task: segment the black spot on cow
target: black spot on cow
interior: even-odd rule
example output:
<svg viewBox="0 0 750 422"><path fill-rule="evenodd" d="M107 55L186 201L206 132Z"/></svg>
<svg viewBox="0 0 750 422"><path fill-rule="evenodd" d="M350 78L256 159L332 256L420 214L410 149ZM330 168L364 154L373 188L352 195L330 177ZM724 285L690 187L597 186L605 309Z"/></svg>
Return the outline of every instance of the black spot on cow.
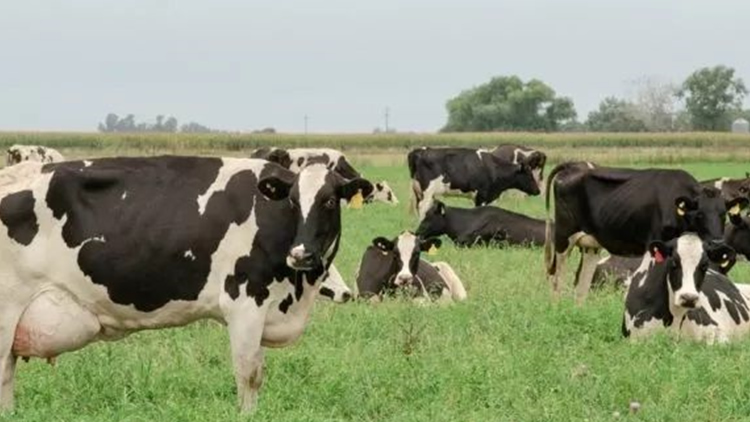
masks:
<svg viewBox="0 0 750 422"><path fill-rule="evenodd" d="M31 191L27 190L8 195L0 201L0 220L6 227L10 238L23 245L28 245L31 243L38 232L39 227L34 210L35 200Z"/></svg>
<svg viewBox="0 0 750 422"><path fill-rule="evenodd" d="M305 161L305 158L303 157L299 157L297 161L297 166L301 168L301 166L302 168Z"/></svg>
<svg viewBox="0 0 750 422"><path fill-rule="evenodd" d="M294 300L291 294L290 294L282 301L281 301L279 305L279 309L282 313L286 314L288 311L289 307L293 304Z"/></svg>
<svg viewBox="0 0 750 422"><path fill-rule="evenodd" d="M225 292L234 300L239 297L239 283L237 279L234 275L231 274L226 277L225 284Z"/></svg>
<svg viewBox="0 0 750 422"><path fill-rule="evenodd" d="M329 298L332 300L334 300L335 295L334 291L330 289L327 287L324 286L320 288L319 293L321 295Z"/></svg>

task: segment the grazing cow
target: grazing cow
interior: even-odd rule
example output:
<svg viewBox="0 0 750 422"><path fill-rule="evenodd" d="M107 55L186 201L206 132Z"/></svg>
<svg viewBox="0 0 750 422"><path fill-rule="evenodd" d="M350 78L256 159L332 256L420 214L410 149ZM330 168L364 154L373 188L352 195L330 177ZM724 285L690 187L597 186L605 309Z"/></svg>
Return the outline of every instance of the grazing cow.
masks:
<svg viewBox="0 0 750 422"><path fill-rule="evenodd" d="M255 159L162 156L146 158L115 158L47 164L22 163L0 172L0 271L4 294L0 296L0 406L12 408L14 371L17 357L51 358L98 340L115 340L140 330L181 326L200 319L215 319L227 325L240 407L246 411L253 407L262 381L263 347L282 347L296 340L302 333L319 289L320 280L337 253L341 233L340 198L351 198L358 190L371 191L373 185L362 179L347 180L323 166L310 166L297 175L275 164Z"/></svg>
<svg viewBox="0 0 750 422"><path fill-rule="evenodd" d="M349 301L352 297L352 293L350 289L343 280L343 278L335 266L331 264L321 283L319 291L319 298L329 300L335 303L344 303Z"/></svg>
<svg viewBox="0 0 750 422"><path fill-rule="evenodd" d="M357 278L358 293L361 298L378 298L394 292L399 289L407 289L412 298L465 300L466 292L462 283L451 267L446 263L442 262L434 263L427 262L420 257L422 251L427 251L433 247L438 248L441 243L439 239L423 239L410 232L402 232L394 241L381 237L375 238L372 245L367 248L363 256Z"/></svg>
<svg viewBox="0 0 750 422"><path fill-rule="evenodd" d="M552 171L547 181L546 206L549 214L550 184L554 181L555 207L553 228L548 214L549 227L545 244L545 261L555 297L559 296L560 278L563 273L565 260L574 246L582 250L582 256L577 275L576 298L579 305L585 301L598 260L599 251L604 248L611 254L627 256L643 256L650 241L657 240L669 241L689 229L708 239L722 239L726 207L717 189L703 187L689 174L680 170L653 169L641 170L598 167L585 163L562 163ZM741 198L736 203L746 203L747 199Z"/></svg>
<svg viewBox="0 0 750 422"><path fill-rule="evenodd" d="M332 149L305 149L301 148L293 149L284 149L272 147L265 147L256 150L251 154L251 158L262 158L276 163L297 173L306 166L314 164L325 164L341 175L345 178L357 178L362 176L349 164L344 154L339 151ZM371 195L364 198L364 203L369 203L377 201L395 205L399 203L394 192L384 180L375 184L375 188Z"/></svg>
<svg viewBox="0 0 750 422"><path fill-rule="evenodd" d="M700 183L704 186L710 186L720 190L722 196L727 204L727 208L730 208L729 203L739 198L746 198L750 200L750 173L746 173L746 178L736 179L725 178L705 180Z"/></svg>
<svg viewBox="0 0 750 422"><path fill-rule="evenodd" d="M517 145L506 144L496 147L491 153L495 156L507 162L518 165L524 163L529 166L542 195L543 195L545 186L543 182L544 174L543 175L547 157L543 152L528 147Z"/></svg>
<svg viewBox="0 0 750 422"><path fill-rule="evenodd" d="M649 247L649 255L634 275L626 297L622 328L624 337L645 337L665 327L687 337L712 343L716 341L723 343L748 332L750 325L750 307L747 299L733 282L714 268L729 269L735 261L735 254L731 247L719 242L704 242L696 233L686 233L666 243L655 240Z"/></svg>
<svg viewBox="0 0 750 422"><path fill-rule="evenodd" d="M64 157L56 150L50 147L31 145L14 145L7 149L6 166L11 166L24 161L32 161L44 163L52 163L64 161Z"/></svg>
<svg viewBox="0 0 750 422"><path fill-rule="evenodd" d="M544 245L545 237L545 221L536 219L520 214L492 206L485 206L469 209L447 206L440 201L436 200L421 222L416 232L418 236L426 238L447 235L456 245L469 247L476 245L500 244L504 242L515 245Z"/></svg>
<svg viewBox="0 0 750 422"><path fill-rule="evenodd" d="M475 206L488 205L497 199L503 191L514 188L531 195L538 195L540 191L530 168L525 162L517 165L511 164L487 151L467 148L422 148L410 151L407 157L416 209L421 220L432 205L435 196L455 191L473 194Z"/></svg>

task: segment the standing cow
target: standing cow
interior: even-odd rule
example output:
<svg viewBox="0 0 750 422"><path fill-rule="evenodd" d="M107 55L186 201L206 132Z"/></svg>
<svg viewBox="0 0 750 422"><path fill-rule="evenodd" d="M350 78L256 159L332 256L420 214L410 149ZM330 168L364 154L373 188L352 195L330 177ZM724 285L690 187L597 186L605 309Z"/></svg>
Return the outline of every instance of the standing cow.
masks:
<svg viewBox="0 0 750 422"><path fill-rule="evenodd" d="M297 175L265 160L224 158L163 156L146 158L113 158L52 164L24 163L0 171L0 221L6 230L0 230L0 268L3 292L0 296L0 407L12 408L14 373L17 357L51 358L98 340L115 340L140 330L181 326L200 319L215 319L227 325L240 407L246 411L253 407L262 381L263 348L287 346L302 334L319 288L320 280L337 253L341 234L340 199L350 198L360 190L370 193L373 185L362 179L347 180L323 166L309 166Z"/></svg>
<svg viewBox="0 0 750 422"><path fill-rule="evenodd" d="M547 181L546 204L548 215L548 227L545 246L545 262L555 296L560 296L560 278L563 273L565 260L574 246L580 247L582 255L577 274L576 298L578 304L582 304L587 295L598 260L599 251L603 248L611 254L627 256L643 256L649 242L656 240L668 241L688 230L694 231L706 239L722 239L726 207L717 189L703 187L689 174L680 170L653 169L641 170L597 167L585 162L563 163L553 169ZM554 228L549 217L550 200L550 185L553 181L555 201ZM746 203L746 198L736 201Z"/></svg>
<svg viewBox="0 0 750 422"><path fill-rule="evenodd" d="M31 145L14 145L7 149L6 162L6 167L14 165L24 161L31 161L45 163L52 163L64 161L64 157L56 150L50 147Z"/></svg>
<svg viewBox="0 0 750 422"><path fill-rule="evenodd" d="M530 195L537 195L541 192L527 163L511 164L488 151L466 148L422 148L410 151L407 158L412 185L413 197L415 201L415 208L421 221L432 205L435 196L457 191L474 195L475 206L487 205L495 201L503 191L516 188Z"/></svg>

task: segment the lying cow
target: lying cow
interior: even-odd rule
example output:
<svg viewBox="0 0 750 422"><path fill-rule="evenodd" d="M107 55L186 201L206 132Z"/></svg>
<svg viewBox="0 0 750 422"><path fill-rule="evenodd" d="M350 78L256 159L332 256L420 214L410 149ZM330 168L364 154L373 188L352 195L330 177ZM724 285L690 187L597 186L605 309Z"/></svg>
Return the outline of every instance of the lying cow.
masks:
<svg viewBox="0 0 750 422"><path fill-rule="evenodd" d="M112 158L51 164L23 163L0 171L0 221L6 230L0 230L0 254L4 295L0 295L0 407L13 407L13 379L17 357L51 358L98 340L115 340L140 330L181 326L200 319L215 319L227 325L240 407L246 411L253 407L262 381L264 347L284 347L301 336L319 289L320 280L337 254L341 233L340 198L350 198L360 190L370 193L373 185L362 179L347 180L323 166L311 166L296 174L266 160L226 158L164 156L145 158Z"/></svg>
<svg viewBox="0 0 750 422"><path fill-rule="evenodd" d="M290 149L284 149L273 147L265 147L256 150L251 154L251 158L262 158L276 163L297 173L306 166L314 164L324 164L345 178L357 178L362 176L350 165L343 153L337 150L325 148L315 149L300 148ZM372 194L364 198L364 203L382 202L394 205L399 203L395 193L385 181L377 182Z"/></svg>
<svg viewBox="0 0 750 422"><path fill-rule="evenodd" d="M540 191L531 169L526 163L512 164L495 156L490 151L465 148L423 148L410 151L407 158L412 184L412 191L416 210L421 220L432 205L435 196L455 191L473 194L475 206L487 205L495 201L503 191L510 189L518 189L530 195L538 195Z"/></svg>
<svg viewBox="0 0 750 422"><path fill-rule="evenodd" d="M7 149L6 162L6 167L11 166L26 161L31 161L45 163L52 163L64 161L64 157L56 150L50 147L31 145L14 145Z"/></svg>
<svg viewBox="0 0 750 422"><path fill-rule="evenodd" d="M433 205L427 212L416 232L420 237L426 238L447 235L456 245L468 247L476 245L497 245L504 242L514 245L533 245L540 246L544 244L545 236L545 220L540 220L493 206L485 206L469 209L447 206L440 201L435 201Z"/></svg>
<svg viewBox="0 0 750 422"><path fill-rule="evenodd" d="M722 239L726 212L725 204L716 188L702 187L689 173L679 170L655 169L641 170L597 167L587 163L563 163L552 170L547 182L546 207L549 214L551 185L554 181L555 206L553 227L548 213L548 227L545 245L545 261L555 297L559 296L561 276L564 272L564 263L572 248L578 247L582 253L577 279L576 294L577 303L582 305L588 293L600 250L605 249L611 254L626 256L643 256L649 242L656 240L668 241L689 230L707 239ZM736 202L746 204L747 200L742 198Z"/></svg>
<svg viewBox="0 0 750 422"><path fill-rule="evenodd" d="M746 173L746 177L739 179L722 178L718 179L713 179L702 181L701 184L705 186L710 186L720 190L722 196L727 204L727 209L731 208L729 204L738 198L746 198L750 200L750 173Z"/></svg>
<svg viewBox="0 0 750 422"><path fill-rule="evenodd" d="M666 243L657 241L649 245L650 259L644 260L644 265L636 271L627 293L622 328L623 336L637 338L649 335L665 327L687 337L712 343L716 341L723 342L747 333L750 326L750 305L736 285L720 272L710 267L727 268L733 265L735 258L734 250L722 243L704 242L695 233L687 233Z"/></svg>
<svg viewBox="0 0 750 422"><path fill-rule="evenodd" d="M597 265L592 278L592 287L602 286L607 284L612 283L616 286L628 287L628 283L631 278L642 262L643 258L639 257L627 257L615 255L609 255L598 261Z"/></svg>
<svg viewBox="0 0 750 422"><path fill-rule="evenodd" d="M420 258L421 252L440 246L440 239L423 239L410 232L405 231L392 241L382 237L375 238L372 245L367 248L362 258L357 278L358 294L364 298L380 298L385 295L391 294L398 290L406 289L411 297L424 299L465 300L466 292L461 281L450 266L445 262L431 263Z"/></svg>
<svg viewBox="0 0 750 422"><path fill-rule="evenodd" d="M530 168L533 176L542 194L544 194L544 185L543 181L544 175L544 168L546 164L547 155L538 150L528 147L517 145L505 144L497 147L491 151L493 155L507 162L518 165L525 164Z"/></svg>
<svg viewBox="0 0 750 422"><path fill-rule="evenodd" d="M327 272L324 276L320 285L319 294L319 298L324 298L336 303L347 303L352 297L352 293L350 289L344 281L341 275L335 265L331 264Z"/></svg>

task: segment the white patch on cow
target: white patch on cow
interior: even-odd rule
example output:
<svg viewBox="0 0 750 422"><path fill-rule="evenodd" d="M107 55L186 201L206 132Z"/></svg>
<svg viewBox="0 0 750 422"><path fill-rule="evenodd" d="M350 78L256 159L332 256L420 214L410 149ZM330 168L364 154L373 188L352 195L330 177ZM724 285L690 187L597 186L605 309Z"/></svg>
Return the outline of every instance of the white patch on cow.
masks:
<svg viewBox="0 0 750 422"><path fill-rule="evenodd" d="M222 165L216 178L206 191L197 198L198 208L201 215L205 212L205 209L212 195L217 192L224 191L230 179L236 174L242 171L251 170L257 174L261 174L263 167L269 163L265 160L257 159L227 158L222 158Z"/></svg>
<svg viewBox="0 0 750 422"><path fill-rule="evenodd" d="M596 166L592 162L588 162L587 160L586 164L589 168L590 169L595 169Z"/></svg>
<svg viewBox="0 0 750 422"><path fill-rule="evenodd" d="M399 203L398 199L396 197L395 193L386 181L381 181L380 184L382 188L379 191L377 188L373 191L372 196L373 201L378 201L395 205ZM390 198L388 197L390 193Z"/></svg>
<svg viewBox="0 0 750 422"><path fill-rule="evenodd" d="M489 154L491 151L487 149L480 149L482 148L478 149L477 148L476 153L477 155L480 160L482 159L482 154Z"/></svg>
<svg viewBox="0 0 750 422"><path fill-rule="evenodd" d="M649 252L645 253L640 265L634 272L631 277L628 277L625 282L626 288L630 286L632 279L638 275L647 272L650 267L653 260ZM646 281L648 275L644 275L639 281L637 288L642 288Z"/></svg>
<svg viewBox="0 0 750 422"><path fill-rule="evenodd" d="M635 322L637 315L630 315L626 309L624 319L625 325L630 334L630 339L637 339L647 337L655 333L664 329L664 325L662 320L656 318L652 318L643 322L641 327L636 327Z"/></svg>
<svg viewBox="0 0 750 422"><path fill-rule="evenodd" d="M719 190L722 190L723 184L729 180L730 180L729 178L725 177L722 178L718 180L714 183L714 187Z"/></svg>
<svg viewBox="0 0 750 422"><path fill-rule="evenodd" d="M193 254L192 250L186 250L183 256L186 258L190 259L191 261L195 261L196 259L195 255Z"/></svg>
<svg viewBox="0 0 750 422"><path fill-rule="evenodd" d="M516 148L513 153L513 158L512 163L518 165L520 162L520 156L527 158L532 154L536 152L535 150L526 150L518 148Z"/></svg>
<svg viewBox="0 0 750 422"><path fill-rule="evenodd" d="M397 285L400 280L406 280L414 278L415 274L410 271L409 263L413 254L418 246L417 243L417 238L412 232L404 232L398 236L396 243L396 247L398 251L402 266L398 270L396 277Z"/></svg>
<svg viewBox="0 0 750 422"><path fill-rule="evenodd" d="M686 234L678 238L674 253L678 255L680 259L682 270L682 284L678 290L674 292L674 300L672 304L674 307L681 308L681 304L686 296L698 296L698 291L695 282L694 275L703 255L703 244L700 238L694 234ZM671 291L671 284L668 284Z"/></svg>
<svg viewBox="0 0 750 422"><path fill-rule="evenodd" d="M343 278L337 268L332 264L328 270L328 275L325 277L320 285L320 289L326 288L333 293L333 299L327 296L319 295L319 298L323 300L331 300L336 303L341 303L345 301L345 297L351 297L351 291L344 281Z"/></svg>
<svg viewBox="0 0 750 422"><path fill-rule="evenodd" d="M127 197L127 191L124 191L122 195L121 196L121 200L125 200Z"/></svg>
<svg viewBox="0 0 750 422"><path fill-rule="evenodd" d="M439 176L429 182L427 187L424 191L422 200L418 203L418 213L420 222L424 218L427 212L433 204L435 196L449 192L450 188L450 184L444 182L444 176Z"/></svg>
<svg viewBox="0 0 750 422"><path fill-rule="evenodd" d="M87 160L85 160L83 161L84 167L88 167L92 165L93 163L94 162Z"/></svg>
<svg viewBox="0 0 750 422"><path fill-rule="evenodd" d="M299 185L299 195L300 209L304 222L307 219L314 204L317 194L326 182L325 178L329 172L325 166L316 164L305 168L300 172Z"/></svg>
<svg viewBox="0 0 750 422"><path fill-rule="evenodd" d="M328 148L296 148L287 150L288 153L292 162L290 166L290 170L299 173L302 169L307 167L311 159L319 158L328 155L328 161L324 163L315 163L317 164L330 165L328 164L334 165L338 162L339 158L344 157L343 153L337 150ZM299 163L300 157L302 160L301 166Z"/></svg>

